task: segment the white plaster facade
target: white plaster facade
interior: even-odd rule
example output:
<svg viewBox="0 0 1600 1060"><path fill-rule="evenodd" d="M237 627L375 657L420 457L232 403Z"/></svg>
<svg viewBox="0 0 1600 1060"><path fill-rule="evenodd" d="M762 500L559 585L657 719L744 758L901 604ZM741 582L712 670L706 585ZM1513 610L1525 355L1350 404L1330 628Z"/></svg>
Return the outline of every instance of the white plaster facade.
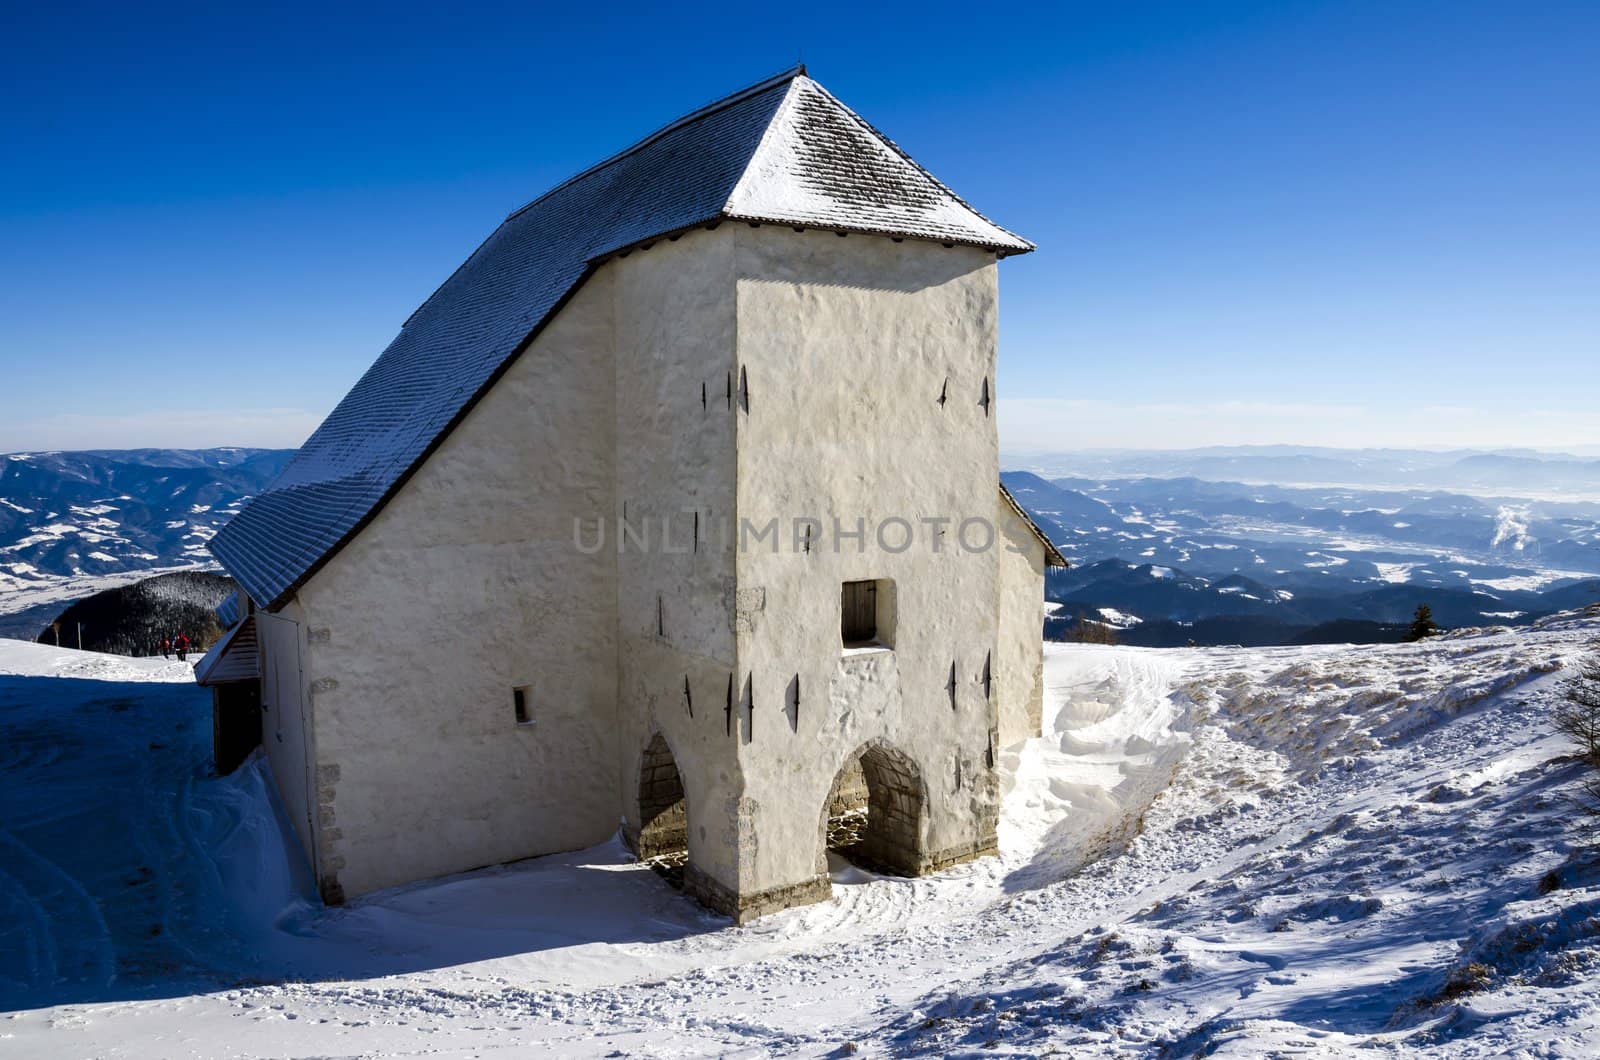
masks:
<svg viewBox="0 0 1600 1060"><path fill-rule="evenodd" d="M685 794L690 891L738 917L827 895L822 814L836 777L865 746L889 747L912 767L919 794L914 872L993 851L998 805L993 761L998 745L1038 732L1044 546L1000 498L993 405L997 271L992 253L925 242L728 223L604 263L376 517L262 625L264 741L279 788L329 900L512 859L583 847L640 829L640 756L658 733L666 740ZM882 648L845 650L840 633L840 586L864 578L892 584L892 623ZM530 721L515 720L512 689L524 688ZM815 520L810 549L796 528Z"/></svg>
<svg viewBox="0 0 1600 1060"><path fill-rule="evenodd" d="M675 856L690 894L740 919L828 895L828 843L878 868L915 875L995 849L998 747L1039 731L1043 568L1063 560L999 487L994 397L998 258L1032 246L981 217L798 69L695 112L517 211L423 307L272 487L212 541L259 614L263 742L282 797L327 900L504 861L590 846L618 834L643 854ZM863 582L872 640L846 645L842 614Z"/></svg>

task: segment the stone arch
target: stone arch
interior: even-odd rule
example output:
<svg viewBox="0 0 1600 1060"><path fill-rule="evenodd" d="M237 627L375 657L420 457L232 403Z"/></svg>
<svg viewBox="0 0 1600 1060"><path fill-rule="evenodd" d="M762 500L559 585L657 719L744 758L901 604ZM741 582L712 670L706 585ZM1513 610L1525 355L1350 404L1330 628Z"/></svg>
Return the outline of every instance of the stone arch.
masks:
<svg viewBox="0 0 1600 1060"><path fill-rule="evenodd" d="M630 845L638 858L663 868L680 870L687 861L688 811L684 786L670 747L658 730L643 751L640 758L636 825L629 836Z"/></svg>
<svg viewBox="0 0 1600 1060"><path fill-rule="evenodd" d="M924 839L928 808L927 791L919 768L911 756L883 741L871 741L847 758L839 771L825 801L822 815L823 851L820 861L822 870L826 871L826 851L833 851L870 870L896 875L914 876L924 873L927 862Z"/></svg>

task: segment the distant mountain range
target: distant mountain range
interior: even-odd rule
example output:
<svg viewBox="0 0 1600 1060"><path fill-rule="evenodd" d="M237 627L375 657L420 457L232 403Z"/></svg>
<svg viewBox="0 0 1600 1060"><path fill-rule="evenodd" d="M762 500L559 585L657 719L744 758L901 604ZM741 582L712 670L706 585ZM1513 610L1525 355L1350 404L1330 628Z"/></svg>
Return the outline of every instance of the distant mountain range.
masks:
<svg viewBox="0 0 1600 1060"><path fill-rule="evenodd" d="M1600 602L1600 504L1581 501L1489 499L1439 491L1264 486L1191 478L1044 478L1028 472L1007 472L1003 480L1073 563L1073 569L1050 574L1046 595L1056 606L1049 626L1056 635L1066 635L1080 618L1116 626L1124 643L1157 645L1239 643L1256 645L1332 641L1396 639L1418 603L1427 603L1444 626L1520 623L1551 612Z"/></svg>
<svg viewBox="0 0 1600 1060"><path fill-rule="evenodd" d="M217 449L101 451L11 454L0 457L0 589L8 579L27 579L35 575L95 574L169 566L209 559L204 543L254 494L281 472L291 450Z"/></svg>
<svg viewBox="0 0 1600 1060"><path fill-rule="evenodd" d="M1171 451L1143 450L1097 450L1062 453L1007 454L1003 466L1035 471L1046 477L1112 478L1155 477L1288 485L1336 485L1410 489L1427 488L1479 493L1491 490L1524 497L1534 493L1580 494L1600 499L1600 459L1530 450L1461 450L1441 451L1386 449L1356 450L1284 446L1243 446Z"/></svg>
<svg viewBox="0 0 1600 1060"><path fill-rule="evenodd" d="M282 470L292 450L227 449L52 452L0 455L0 635L31 637L69 601L106 587L139 579L143 573L212 564L205 544L238 509Z"/></svg>
<svg viewBox="0 0 1600 1060"><path fill-rule="evenodd" d="M1158 453L1079 453L1036 460L1074 470L1047 475L1015 470L1002 478L1074 565L1050 575L1046 594L1056 608L1048 631L1062 636L1080 617L1117 626L1122 641L1152 645L1394 639L1417 604L1426 602L1445 626L1526 622L1543 613L1600 602L1600 503L1582 498L1582 483L1600 483L1600 461L1526 453L1313 450L1273 447ZM244 504L277 476L293 453L288 450L216 449L29 453L0 456L0 636L33 637L70 602L165 570L212 566L205 542ZM1468 493L1431 484L1451 477L1472 484ZM1325 477L1338 485L1294 484ZM1508 479L1515 484L1498 491L1490 484Z"/></svg>

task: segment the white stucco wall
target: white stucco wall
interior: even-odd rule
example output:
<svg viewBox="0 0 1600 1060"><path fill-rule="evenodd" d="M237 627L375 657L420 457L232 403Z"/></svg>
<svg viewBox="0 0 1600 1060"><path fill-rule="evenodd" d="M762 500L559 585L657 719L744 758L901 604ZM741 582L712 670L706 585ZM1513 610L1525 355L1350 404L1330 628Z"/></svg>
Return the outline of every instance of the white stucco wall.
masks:
<svg viewBox="0 0 1600 1060"><path fill-rule="evenodd" d="M998 606L999 630L995 672L1000 707L999 734L1002 747L1041 735L1043 700L1043 644L1045 548L1032 531L997 492L997 524L1003 536L999 558Z"/></svg>
<svg viewBox="0 0 1600 1060"><path fill-rule="evenodd" d="M726 896L820 887L822 811L836 774L868 742L891 747L913 761L926 800L919 847L930 866L992 845L999 803L992 747L1037 719L1042 550L1031 538L1010 554L1020 522L997 506L998 454L992 398L996 337L996 260L973 248L728 223L632 251L602 264L527 351L364 530L307 582L264 637L264 652L296 667L264 683L311 721L306 731L264 732L284 798L333 897L589 844L638 825L640 754L658 731L670 746L686 793L690 866ZM894 632L885 650L844 653L840 641L840 586L854 579L888 579ZM533 723L515 723L511 689L527 686ZM819 520L810 553L796 547L795 518ZM868 532L862 544L836 539L834 521Z"/></svg>
<svg viewBox="0 0 1600 1060"><path fill-rule="evenodd" d="M306 682L313 700L321 875L336 878L345 896L500 861L594 844L616 829L616 555L608 549L586 557L574 544L574 521L609 512L614 492L612 274L601 268L365 529L302 587L297 598L305 616ZM526 685L532 722L516 724L511 693Z"/></svg>
<svg viewBox="0 0 1600 1060"><path fill-rule="evenodd" d="M741 517L759 526L776 517L782 534L776 551L747 545L738 556L739 591L760 601L738 636L740 686L749 681L755 708L741 720L739 748L751 838L740 866L740 888L748 893L796 885L818 873L821 811L837 771L868 740L883 740L916 760L929 798L923 849L933 857L992 841L998 795L986 754L997 719L996 700L983 691L984 658L997 645L998 562L996 550L964 551L956 531L968 516L993 526L998 463L994 408L980 405L986 382L992 398L996 334L996 270L994 256L974 249L768 226L737 229L738 357L748 381L749 407L738 416L738 506ZM856 579L893 579L896 615L892 652L843 656L840 638L840 585ZM872 530L896 517L910 522L916 537L905 552L887 551ZM820 518L824 534L810 554L792 549L790 522L796 515ZM864 519L870 540L834 548L833 518L850 528ZM935 551L930 520L947 520ZM885 539L893 550L905 535L896 524ZM797 721L790 700L796 678L801 691ZM953 709L949 687L952 662L957 674Z"/></svg>
<svg viewBox="0 0 1600 1060"><path fill-rule="evenodd" d="M626 513L633 534L619 559L617 602L618 799L614 816L637 829L640 756L656 730L668 741L685 789L690 862L728 888L736 882L738 769L723 710L736 656L729 607L733 589L733 537L722 529L734 518L734 426L737 413L727 397L735 365L734 260L736 225L724 225L665 240L610 262L616 330L616 516Z"/></svg>

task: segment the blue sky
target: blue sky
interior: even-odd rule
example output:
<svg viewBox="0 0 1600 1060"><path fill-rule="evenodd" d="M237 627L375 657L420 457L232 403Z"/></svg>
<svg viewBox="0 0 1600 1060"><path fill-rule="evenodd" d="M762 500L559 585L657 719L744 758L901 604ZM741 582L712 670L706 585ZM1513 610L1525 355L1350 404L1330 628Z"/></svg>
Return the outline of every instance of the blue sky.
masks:
<svg viewBox="0 0 1600 1060"><path fill-rule="evenodd" d="M640 7L420 6L23 5L5 2L0 15L0 449L299 443L394 335L400 323L510 209L674 116L803 59L817 78L990 216L1039 243L1038 253L1002 263L1001 440L1011 450L1260 443L1575 447L1600 443L1600 6L1592 3L1065 4L1029 12L997 5Z"/></svg>

